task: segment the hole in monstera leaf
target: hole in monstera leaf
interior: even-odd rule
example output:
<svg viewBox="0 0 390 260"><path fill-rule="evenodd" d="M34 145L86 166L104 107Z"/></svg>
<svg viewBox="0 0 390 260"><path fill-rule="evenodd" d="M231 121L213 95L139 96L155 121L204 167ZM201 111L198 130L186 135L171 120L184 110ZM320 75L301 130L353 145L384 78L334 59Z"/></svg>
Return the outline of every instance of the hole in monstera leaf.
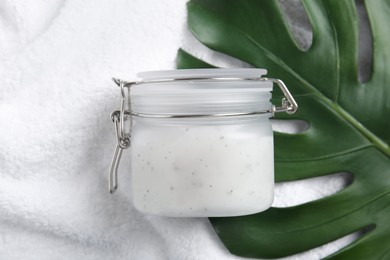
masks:
<svg viewBox="0 0 390 260"><path fill-rule="evenodd" d="M370 79L372 71L372 35L370 23L368 17L367 11L363 0L355 0L357 12L359 19L359 34L358 57L358 62L359 66L358 69L359 81L363 83L368 81Z"/></svg>
<svg viewBox="0 0 390 260"><path fill-rule="evenodd" d="M274 202L272 206L281 208L294 206L320 199L324 197L329 196L338 192L351 184L353 180L352 174L347 172L343 172L341 173L336 173L324 176L305 179L301 180L284 182L280 182L275 184L275 197Z"/></svg>
<svg viewBox="0 0 390 260"><path fill-rule="evenodd" d="M367 233L371 231L375 228L375 224L371 224L356 231L342 237L334 241L325 244L307 251L306 252L293 255L290 256L291 259L322 259L327 257L348 246L357 241L361 238Z"/></svg>
<svg viewBox="0 0 390 260"><path fill-rule="evenodd" d="M183 44L182 48L193 56L210 64L216 67L223 68L252 68L253 66L248 63L221 52L215 51L209 48L205 45L200 42L186 27L183 31Z"/></svg>
<svg viewBox="0 0 390 260"><path fill-rule="evenodd" d="M302 3L300 0L279 0L279 5L281 9L285 15L286 21L294 38L298 45L302 50L308 50L312 43L313 35L313 31L308 16Z"/></svg>
<svg viewBox="0 0 390 260"><path fill-rule="evenodd" d="M271 119L272 127L274 131L282 133L292 134L296 134L304 132L309 129L310 126L309 123L303 120L289 119L282 119L284 120L276 119Z"/></svg>
<svg viewBox="0 0 390 260"><path fill-rule="evenodd" d="M358 231L360 236L362 236L366 234L371 232L372 231L376 228L376 224L371 224L363 228Z"/></svg>

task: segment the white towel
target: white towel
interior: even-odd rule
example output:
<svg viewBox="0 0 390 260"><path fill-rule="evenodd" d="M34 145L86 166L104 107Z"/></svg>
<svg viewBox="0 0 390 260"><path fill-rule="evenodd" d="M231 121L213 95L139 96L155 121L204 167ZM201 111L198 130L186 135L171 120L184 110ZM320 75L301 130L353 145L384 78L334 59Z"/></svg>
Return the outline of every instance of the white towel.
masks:
<svg viewBox="0 0 390 260"><path fill-rule="evenodd" d="M186 31L185 10L185 1L175 0L156 1L150 0L86 0L20 1L5 0L0 3L0 240L0 260L108 259L242 259L229 253L220 241L206 218L167 218L143 215L133 208L131 200L131 182L129 170L129 152L125 150L119 171L120 186L115 196L107 193L107 174L115 143L114 129L109 117L110 112L119 107L119 89L109 80L114 76L129 80L139 71L165 69L174 69L177 49L184 44L189 49L208 58L212 57L234 65L238 64L200 47ZM341 182L330 180L328 189L306 191L307 185L298 181L294 186L284 184L277 189L275 205L284 206L307 201L323 196L323 191L331 193L341 188ZM288 259L316 259L340 248L348 239L332 244ZM318 180L313 180L309 186L324 185ZM289 192L295 193L298 200L292 200Z"/></svg>

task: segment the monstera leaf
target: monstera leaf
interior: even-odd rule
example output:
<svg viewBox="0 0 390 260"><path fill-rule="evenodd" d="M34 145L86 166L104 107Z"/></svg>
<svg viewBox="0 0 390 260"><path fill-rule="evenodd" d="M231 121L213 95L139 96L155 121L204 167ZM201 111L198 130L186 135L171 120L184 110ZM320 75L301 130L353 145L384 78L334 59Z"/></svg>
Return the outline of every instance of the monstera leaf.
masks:
<svg viewBox="0 0 390 260"><path fill-rule="evenodd" d="M365 234L352 244L331 255L328 259L390 259L390 69L390 1L374 0L365 2L373 36L373 69L370 80L363 84L358 81L358 19L354 0L308 0L303 2L313 29L313 42L308 50L302 50L295 41L284 16L276 0L191 0L188 4L188 25L193 34L203 43L210 48L242 60L256 67L267 68L268 76L283 79L297 100L300 109L293 115L277 115L281 119L298 119L307 121L310 126L307 131L297 134L275 133L276 181L289 181L341 172L350 172L353 177L352 183L340 192L319 200L288 208L272 208L262 213L243 217L217 218L210 219L221 240L233 254L249 257L272 258L287 256L319 246L356 231L371 228ZM179 68L211 67L180 49L177 60ZM282 94L275 89L273 103L279 103Z"/></svg>

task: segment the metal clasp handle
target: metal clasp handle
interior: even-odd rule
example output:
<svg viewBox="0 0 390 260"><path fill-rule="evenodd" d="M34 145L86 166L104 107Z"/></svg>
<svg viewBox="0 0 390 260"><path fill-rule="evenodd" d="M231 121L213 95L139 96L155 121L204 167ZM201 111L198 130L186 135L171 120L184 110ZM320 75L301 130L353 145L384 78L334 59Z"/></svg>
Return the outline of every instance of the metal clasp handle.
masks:
<svg viewBox="0 0 390 260"><path fill-rule="evenodd" d="M272 116L276 113L283 112L285 112L289 114L293 114L297 111L298 107L297 103L282 80L273 78L262 78L262 80L266 81L270 81L278 85L285 97L283 99L282 97L282 102L281 106L277 106L273 105L271 109Z"/></svg>
<svg viewBox="0 0 390 260"><path fill-rule="evenodd" d="M123 150L129 148L131 145L131 116L130 112L131 106L130 91L130 87L135 83L131 82L128 82L113 78L113 81L120 87L121 91L121 97L120 110L114 111L111 115L111 119L115 124L115 129L117 140L117 142L113 157L110 168L109 175L109 191L111 194L114 193L118 186L118 168L122 154ZM126 119L129 123L126 130L125 123Z"/></svg>

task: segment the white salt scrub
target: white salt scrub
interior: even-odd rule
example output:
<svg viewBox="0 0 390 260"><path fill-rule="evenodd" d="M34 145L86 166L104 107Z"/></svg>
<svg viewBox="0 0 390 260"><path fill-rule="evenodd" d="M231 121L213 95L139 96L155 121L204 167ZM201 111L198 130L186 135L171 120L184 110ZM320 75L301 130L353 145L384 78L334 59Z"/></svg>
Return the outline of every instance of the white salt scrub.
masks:
<svg viewBox="0 0 390 260"><path fill-rule="evenodd" d="M132 165L134 201L136 208L142 211L155 214L173 216L211 216L244 215L262 211L271 205L273 198L273 148L272 131L266 116L256 116L251 118L235 120L194 120L183 122L173 122L170 126L165 119L154 120L137 118L134 123L132 151Z"/></svg>
<svg viewBox="0 0 390 260"><path fill-rule="evenodd" d="M200 69L191 70L148 72L137 74L144 81L159 81L150 83L145 82L131 86L132 112L141 116L132 116L131 168L134 206L141 212L165 216L188 216L193 217L246 215L260 212L269 208L273 200L274 172L273 139L270 118L272 82L259 80L245 80L244 78L258 78L267 71L260 69ZM179 79L188 78L198 78L195 80L180 80L170 81L171 78ZM239 115L257 111L266 111L258 114ZM150 117L141 115L160 115L160 117ZM220 80L211 79L216 77Z"/></svg>

